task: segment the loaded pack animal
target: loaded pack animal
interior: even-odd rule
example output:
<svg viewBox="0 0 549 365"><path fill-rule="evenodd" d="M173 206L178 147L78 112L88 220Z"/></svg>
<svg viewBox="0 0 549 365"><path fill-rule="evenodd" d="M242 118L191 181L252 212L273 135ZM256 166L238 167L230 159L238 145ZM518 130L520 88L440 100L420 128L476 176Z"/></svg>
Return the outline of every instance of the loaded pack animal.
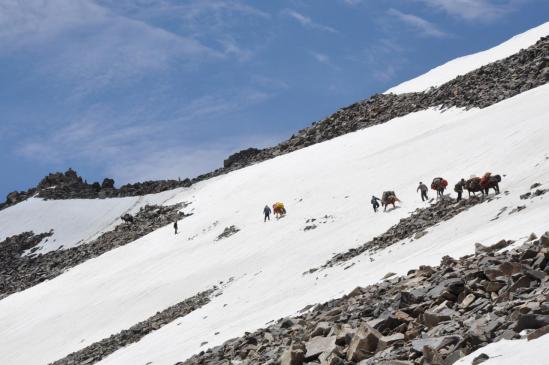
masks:
<svg viewBox="0 0 549 365"><path fill-rule="evenodd" d="M381 202L385 212L388 205L391 204L394 210L396 207L395 203L400 201L396 196L395 192L393 191L385 191L382 195Z"/></svg>
<svg viewBox="0 0 549 365"><path fill-rule="evenodd" d="M439 177L435 178L434 178L431 185L431 189L435 190L437 192L437 196L438 198L442 198L445 190L448 185L448 181L443 178Z"/></svg>
<svg viewBox="0 0 549 365"><path fill-rule="evenodd" d="M491 175L491 173L486 173L481 179L480 183L483 190L485 194L488 194L490 189L494 189L495 194L499 194L500 193L499 186L499 182L501 182L501 176L499 175Z"/></svg>
<svg viewBox="0 0 549 365"><path fill-rule="evenodd" d="M501 175L491 175L490 173L486 173L482 178L478 177L473 177L466 181L464 187L468 192L470 198L471 194L476 195L476 192L480 192L484 195L489 194L489 189L493 188L496 194L500 193L499 192L499 182L501 182Z"/></svg>
<svg viewBox="0 0 549 365"><path fill-rule="evenodd" d="M471 194L476 195L477 192L481 192L484 196L484 191L482 187L480 182L481 178L477 177L472 177L466 181L464 188L468 191L469 197L471 197Z"/></svg>
<svg viewBox="0 0 549 365"><path fill-rule="evenodd" d="M278 219L285 215L286 214L286 210L283 203L278 202L274 204L273 205L272 209L274 216Z"/></svg>

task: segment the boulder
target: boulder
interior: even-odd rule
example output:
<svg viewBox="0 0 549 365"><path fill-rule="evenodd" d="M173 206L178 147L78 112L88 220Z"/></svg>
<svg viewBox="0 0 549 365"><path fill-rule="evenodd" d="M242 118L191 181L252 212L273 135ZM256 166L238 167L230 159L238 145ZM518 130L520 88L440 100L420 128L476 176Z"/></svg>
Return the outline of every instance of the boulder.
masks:
<svg viewBox="0 0 549 365"><path fill-rule="evenodd" d="M518 318L513 327L513 330L518 333L525 329L537 329L549 325L549 315L535 314L520 314Z"/></svg>
<svg viewBox="0 0 549 365"><path fill-rule="evenodd" d="M376 351L379 341L382 336L377 330L366 324L362 324L359 328L353 337L349 346L347 353L347 360L350 361L358 362L371 356Z"/></svg>
<svg viewBox="0 0 549 365"><path fill-rule="evenodd" d="M394 333L396 334L381 337L378 342L377 351L381 351L384 350L392 345L396 342L400 341L404 341L405 337L405 335L401 333Z"/></svg>
<svg viewBox="0 0 549 365"><path fill-rule="evenodd" d="M331 327L330 323L326 322L319 322L315 328L311 333L310 335L311 337L322 336L326 336L330 331L332 327Z"/></svg>
<svg viewBox="0 0 549 365"><path fill-rule="evenodd" d="M280 361L280 365L302 365L304 361L304 352L303 350L292 347L288 349L282 354L282 355L279 361Z"/></svg>
<svg viewBox="0 0 549 365"><path fill-rule="evenodd" d="M536 339L545 335L549 333L549 325L546 325L533 331L527 335L528 342L529 341Z"/></svg>
<svg viewBox="0 0 549 365"><path fill-rule="evenodd" d="M336 347L336 336L325 337L321 336L317 336L310 339L305 345L306 349L305 360L310 361L316 359L321 353L326 352L331 353Z"/></svg>

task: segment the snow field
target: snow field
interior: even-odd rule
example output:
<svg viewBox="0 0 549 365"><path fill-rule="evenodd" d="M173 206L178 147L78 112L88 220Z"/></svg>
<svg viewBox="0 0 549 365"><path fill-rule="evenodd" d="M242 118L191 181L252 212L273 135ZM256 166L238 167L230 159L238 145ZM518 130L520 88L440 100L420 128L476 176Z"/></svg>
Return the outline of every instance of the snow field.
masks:
<svg viewBox="0 0 549 365"><path fill-rule="evenodd" d="M549 229L549 200L543 197L524 202L518 198L534 181L549 185L549 165L547 145L549 112L545 105L549 92L548 84L482 110L423 111L303 149L226 175L217 177L180 191L164 204L191 201L194 215L179 222L180 234L174 236L172 226L166 226L132 243L90 260L53 279L0 301L0 362L16 365L44 364L58 359L147 318L157 312L216 284L234 278L211 303L105 358L100 364L174 364L201 350L262 326L271 321L294 313L305 306L340 296L358 286L376 282L389 271L401 274L422 264L437 265L443 255L459 256L474 252L474 242L489 244L502 239L521 239L533 231L539 233ZM504 175L500 189L511 192L489 203L482 204L430 229L427 235L418 240L393 246L375 255L372 263L365 254L354 259L355 265L345 271L340 267L304 276L303 272L322 264L334 254L359 245L384 231L418 207L424 206L415 190L420 180L429 183L434 176L444 176L452 186L459 178L488 171ZM380 195L383 190L395 190L403 206L388 213L374 214L369 203L371 194ZM263 223L262 208L276 201L283 201L289 212L284 219ZM312 231L302 231L308 218L320 218L325 215L334 217ZM506 212L497 221L490 221L501 209L525 204L528 208L511 216ZM226 239L214 241L224 228L235 224L241 231Z"/></svg>
<svg viewBox="0 0 549 365"><path fill-rule="evenodd" d="M103 233L112 229L123 221L119 218L127 212L132 214L136 212L143 206L150 204L156 204L161 205L165 200L169 199L183 189L176 189L171 191L137 197L105 199L43 200L38 198L32 198L0 211L0 242L8 237L27 231L33 231L37 234L54 230L53 236L45 239L39 244L36 253L44 253L61 248L65 249L89 242Z"/></svg>

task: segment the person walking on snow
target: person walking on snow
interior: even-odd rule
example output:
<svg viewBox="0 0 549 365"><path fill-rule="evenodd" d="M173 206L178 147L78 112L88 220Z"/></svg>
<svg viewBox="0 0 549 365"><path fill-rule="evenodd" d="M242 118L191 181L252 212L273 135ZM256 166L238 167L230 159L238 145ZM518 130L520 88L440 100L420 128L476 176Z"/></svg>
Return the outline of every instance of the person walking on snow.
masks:
<svg viewBox="0 0 549 365"><path fill-rule="evenodd" d="M176 236L178 233L178 224L176 220L173 225L175 233Z"/></svg>
<svg viewBox="0 0 549 365"><path fill-rule="evenodd" d="M375 213L376 212L380 205L379 206L379 201L381 201L381 200L373 195L372 194L371 203L373 207Z"/></svg>
<svg viewBox="0 0 549 365"><path fill-rule="evenodd" d="M465 184L466 183L464 179L463 178L455 185L454 190L458 195L456 202L458 202L462 199L462 195Z"/></svg>
<svg viewBox="0 0 549 365"><path fill-rule="evenodd" d="M266 222L266 220L270 220L271 208L267 205L266 204L263 211L264 215L264 222Z"/></svg>
<svg viewBox="0 0 549 365"><path fill-rule="evenodd" d="M428 189L428 187L424 184L421 182L420 181L418 188L416 189L416 193L417 191L421 191L421 197L422 201L425 201L429 199L427 195Z"/></svg>

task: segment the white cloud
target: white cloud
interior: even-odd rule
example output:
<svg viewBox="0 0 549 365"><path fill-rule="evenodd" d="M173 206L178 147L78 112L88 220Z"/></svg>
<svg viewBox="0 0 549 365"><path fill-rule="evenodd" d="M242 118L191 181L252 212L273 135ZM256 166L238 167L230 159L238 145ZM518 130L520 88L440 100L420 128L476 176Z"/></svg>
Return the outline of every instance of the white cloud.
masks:
<svg viewBox="0 0 549 365"><path fill-rule="evenodd" d="M69 123L62 127L54 128L51 132L22 141L17 150L18 155L30 160L40 163L60 165L76 159L80 164L93 165L126 182L152 178L181 177L191 177L208 169L221 166L223 158L246 142L252 142L252 145L261 145L267 138L238 137L234 140L200 138L201 142L197 143L192 137L184 137L187 133L200 136L199 125L226 118L228 114L240 111L269 99L274 94L258 89L247 89L229 92L223 95L207 95L193 100L175 110L170 110L169 119L163 120L163 110L152 111L147 105L135 107L120 113L101 106L93 106Z"/></svg>
<svg viewBox="0 0 549 365"><path fill-rule="evenodd" d="M491 20L502 16L512 11L519 2L516 0L498 1L484 0L418 0L438 10L443 11L450 15L467 20Z"/></svg>
<svg viewBox="0 0 549 365"><path fill-rule="evenodd" d="M447 33L441 30L434 24L418 16L411 14L401 12L395 9L391 8L386 13L390 15L398 19L398 20L414 29L424 36L438 38L444 38L449 36Z"/></svg>
<svg viewBox="0 0 549 365"><path fill-rule="evenodd" d="M43 76L50 78L55 75L56 81L68 82L73 87L71 99L77 99L109 87L135 81L157 72L165 72L175 67L180 72L186 69L193 70L207 62L217 62L229 60L247 61L253 57L254 51L241 46L238 41L228 30L234 20L232 14L243 14L264 19L269 18L268 14L237 1L193 1L183 4L165 0L151 0L146 2L122 1L62 0L51 1L35 0L22 1L14 0L1 0L0 5L0 56L23 50L35 53L37 62L34 69ZM184 19L178 23L188 25L185 29L170 29L161 27L162 22L148 21L155 17L173 17L175 13Z"/></svg>
<svg viewBox="0 0 549 365"><path fill-rule="evenodd" d="M321 53L311 51L311 54L318 62L323 63L327 63L327 65L330 61L330 59L328 55Z"/></svg>
<svg viewBox="0 0 549 365"><path fill-rule="evenodd" d="M319 30L332 33L338 33L338 31L332 27L321 24L314 21L309 17L291 9L284 9L283 14L297 21L301 25L306 28L310 29Z"/></svg>
<svg viewBox="0 0 549 365"><path fill-rule="evenodd" d="M344 0L345 3L349 5L354 6L359 4L363 1L361 0Z"/></svg>
<svg viewBox="0 0 549 365"><path fill-rule="evenodd" d="M318 62L329 66L335 70L340 70L340 67L333 63L330 57L327 55L323 53L312 51L310 51L311 56Z"/></svg>

